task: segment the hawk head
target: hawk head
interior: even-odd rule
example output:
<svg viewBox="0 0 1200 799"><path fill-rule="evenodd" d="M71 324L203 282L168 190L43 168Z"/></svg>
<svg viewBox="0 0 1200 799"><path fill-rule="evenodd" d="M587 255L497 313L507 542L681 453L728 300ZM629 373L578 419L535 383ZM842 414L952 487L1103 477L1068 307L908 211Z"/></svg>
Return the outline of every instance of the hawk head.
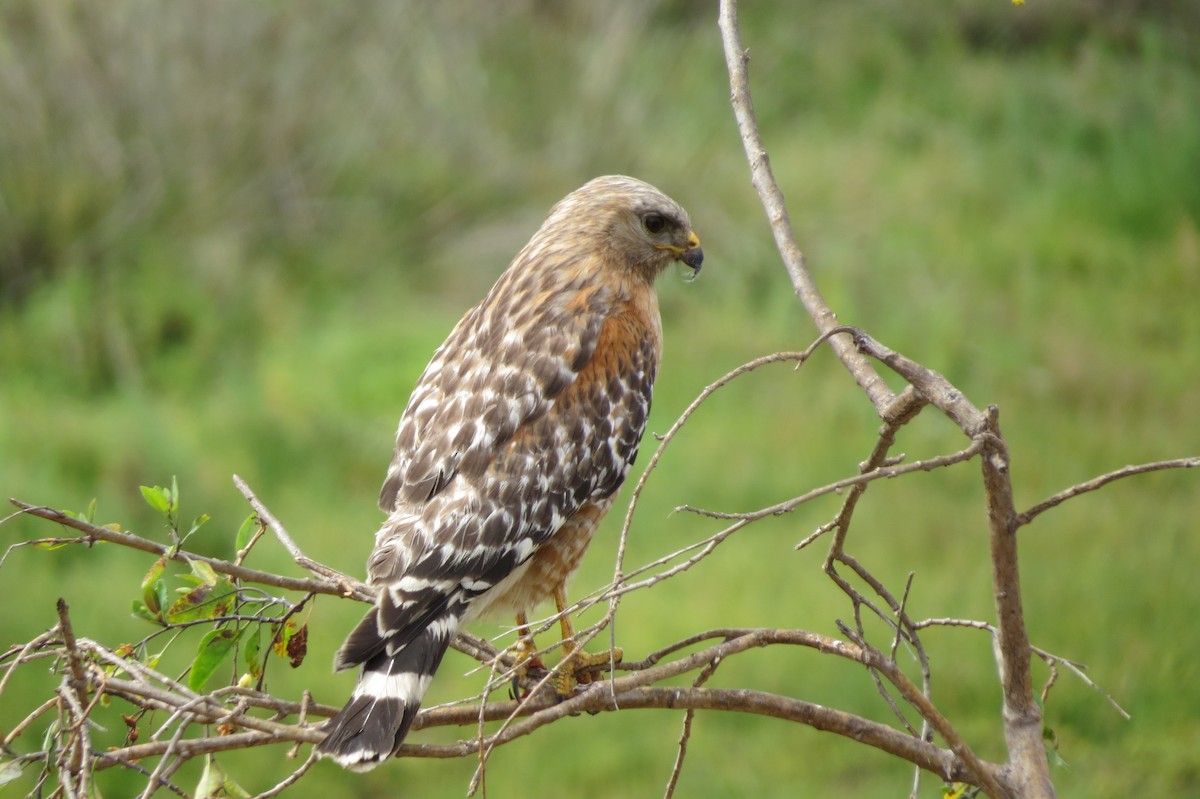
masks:
<svg viewBox="0 0 1200 799"><path fill-rule="evenodd" d="M558 241L570 241L600 255L608 262L620 264L651 281L673 261L679 261L691 268L693 276L701 269L704 254L686 211L676 202L651 185L631 177L616 175L596 178L565 197L551 211L537 238L545 236Z"/></svg>

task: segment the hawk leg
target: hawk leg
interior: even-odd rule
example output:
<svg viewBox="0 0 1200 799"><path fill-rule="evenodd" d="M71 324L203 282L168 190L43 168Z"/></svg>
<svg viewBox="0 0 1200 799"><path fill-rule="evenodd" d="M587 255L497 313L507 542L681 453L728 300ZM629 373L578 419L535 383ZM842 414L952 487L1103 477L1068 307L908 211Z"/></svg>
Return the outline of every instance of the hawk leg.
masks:
<svg viewBox="0 0 1200 799"><path fill-rule="evenodd" d="M575 640L575 632L569 616L563 613L568 606L565 587L561 585L554 592L556 607L561 616L560 621L563 645L563 654L555 684L557 694L564 698L570 697L578 684L590 684L599 677L593 670L596 666L608 666L612 663L622 661L623 651L618 647L605 652L593 654L584 651Z"/></svg>
<svg viewBox="0 0 1200 799"><path fill-rule="evenodd" d="M514 699L523 698L526 694L522 687L528 679L531 671L545 671L546 667L540 656L536 655L537 647L529 628L527 616L524 612L516 616L516 628L518 639L509 650L514 662L511 694Z"/></svg>

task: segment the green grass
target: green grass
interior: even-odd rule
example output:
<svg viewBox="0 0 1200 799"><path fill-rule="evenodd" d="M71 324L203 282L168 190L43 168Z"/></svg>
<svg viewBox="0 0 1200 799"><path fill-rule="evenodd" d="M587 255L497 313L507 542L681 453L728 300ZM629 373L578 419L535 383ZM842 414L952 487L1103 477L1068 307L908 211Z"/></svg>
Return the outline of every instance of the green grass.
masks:
<svg viewBox="0 0 1200 799"><path fill-rule="evenodd" d="M466 3L267 4L9 3L0 9L0 450L2 496L81 510L95 496L102 518L148 535L164 535L136 488L180 477L185 515L214 514L196 547L227 556L246 509L228 476L243 475L313 557L359 574L380 517L374 505L396 420L416 376L459 314L483 293L558 197L596 174L625 171L657 184L689 208L708 254L702 279L690 285L669 274L660 285L667 348L650 428L661 433L704 386L733 366L772 350L803 348L813 336L774 252L733 124L713 6L664 3L509 4L486 15ZM743 31L764 138L812 269L838 316L945 375L977 402L1000 405L1022 507L1107 469L1200 451L1200 180L1200 20L1193 5L977 0L922 6L870 0L861 3L743 4ZM1068 766L1053 772L1061 796L1189 795L1200 790L1193 749L1200 715L1197 633L1200 492L1191 472L1143 476L1057 508L1022 534L1023 592L1035 644L1078 661L1134 715L1126 723L1094 692L1063 673L1045 710ZM845 374L826 352L798 372L776 365L718 393L665 455L632 530L631 567L705 536L714 524L670 510L683 502L724 510L751 510L852 472L869 450L878 421ZM791 548L835 511L834 497L735 535L710 561L623 604L617 638L634 658L679 635L721 625L781 625L832 633L849 612L820 572L821 553ZM914 570L913 615L991 618L987 552L977 471L967 468L874 485L860 509L851 550L895 586ZM898 795L908 791L909 769L852 743L778 721L707 713L698 718L678 796ZM498 751L488 770L489 795L654 795L669 775L681 718L657 711L571 719ZM3 644L26 640L54 623L54 598L68 598L79 633L115 644L150 632L124 613L149 562L104 547L13 553L0 573ZM937 701L984 757L1004 757L989 642L971 631L930 631ZM761 688L889 719L867 675L807 652L762 653L725 663L712 684ZM353 779L323 763L288 796L462 795L473 761L405 761ZM352 682L326 665L359 609L319 601L306 664L270 674L272 691L336 703ZM239 782L261 792L287 772L282 748L222 758ZM949 425L930 416L905 431L897 448L915 459L963 446ZM574 586L578 596L608 580L619 514L613 514ZM453 654L440 673L431 702L472 693L483 679ZM0 526L0 545L53 531L23 519ZM105 796L135 795L138 782L105 775ZM276 548L260 546L255 566L291 570ZM7 692L0 730L21 716Z"/></svg>

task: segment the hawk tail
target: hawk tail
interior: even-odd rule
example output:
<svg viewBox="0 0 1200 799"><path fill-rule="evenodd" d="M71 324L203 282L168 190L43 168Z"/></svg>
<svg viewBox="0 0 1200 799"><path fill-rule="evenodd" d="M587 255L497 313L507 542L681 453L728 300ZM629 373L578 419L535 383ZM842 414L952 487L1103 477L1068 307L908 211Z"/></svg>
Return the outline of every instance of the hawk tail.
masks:
<svg viewBox="0 0 1200 799"><path fill-rule="evenodd" d="M335 664L340 669L362 662L362 672L351 697L343 709L325 724L326 736L316 748L319 755L330 758L343 767L355 771L368 771L393 754L403 741L416 717L422 699L445 652L458 629L461 616L450 609L408 635L381 636L377 608L370 610L339 652ZM368 658L360 657L365 652L372 652Z"/></svg>

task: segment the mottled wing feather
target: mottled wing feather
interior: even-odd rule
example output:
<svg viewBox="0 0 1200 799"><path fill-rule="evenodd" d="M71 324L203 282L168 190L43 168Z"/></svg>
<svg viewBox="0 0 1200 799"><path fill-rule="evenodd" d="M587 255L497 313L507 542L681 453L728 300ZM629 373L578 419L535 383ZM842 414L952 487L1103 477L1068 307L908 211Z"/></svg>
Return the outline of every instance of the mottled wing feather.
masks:
<svg viewBox="0 0 1200 799"><path fill-rule="evenodd" d="M412 503L412 515L396 512L393 526L383 529L369 567L370 579L377 585L402 584L409 593L415 588L452 589L456 580L467 592L479 593L494 585L559 528L590 497L607 496L618 488L636 454L650 402L657 355L651 343L637 338L606 349L604 358L591 358L583 364L565 364L565 388L549 397L536 377L524 382L534 390L532 402L476 385L469 391L458 390L455 405L479 420L488 416L469 413L477 397L486 395L490 403L518 407L524 412L512 430L480 424L475 435L487 443L477 451L453 445L459 415L440 416L428 435L443 443L428 448L409 464L437 463L445 484L425 503ZM415 479L399 484L397 508L406 508L407 489L424 481ZM540 347L527 350L528 363L554 358ZM562 328L543 328L541 334L556 341L563 336ZM607 330L598 330L592 337L597 342ZM595 352L595 343L576 348ZM582 324L584 333L600 327ZM504 385L522 382L509 376Z"/></svg>
<svg viewBox="0 0 1200 799"><path fill-rule="evenodd" d="M523 426L546 412L557 396L570 385L593 354L603 321L603 305L611 299L601 287L580 296L538 285L518 268L507 272L484 300L464 317L436 353L415 387L398 428L394 455L380 494L380 508L390 513L402 505L425 503L442 491L461 469L474 476L483 471L495 448L504 444ZM570 305L553 301L554 295L572 296Z"/></svg>

